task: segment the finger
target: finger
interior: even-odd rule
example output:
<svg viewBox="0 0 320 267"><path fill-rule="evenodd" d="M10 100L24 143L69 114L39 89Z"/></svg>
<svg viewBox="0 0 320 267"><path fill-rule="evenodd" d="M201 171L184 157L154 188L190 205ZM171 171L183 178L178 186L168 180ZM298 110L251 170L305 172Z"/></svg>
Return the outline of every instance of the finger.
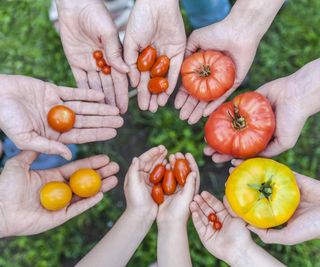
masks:
<svg viewBox="0 0 320 267"><path fill-rule="evenodd" d="M185 57L186 57L192 54L197 51L201 44L200 37L197 30L194 30L190 35L188 39L186 48Z"/></svg>
<svg viewBox="0 0 320 267"><path fill-rule="evenodd" d="M232 165L234 166L238 166L245 160L238 159L232 159L231 162Z"/></svg>
<svg viewBox="0 0 320 267"><path fill-rule="evenodd" d="M200 216L200 212L196 211L192 212L192 220L196 230L200 238L204 236L206 232L207 225L202 221Z"/></svg>
<svg viewBox="0 0 320 267"><path fill-rule="evenodd" d="M214 111L223 103L224 103L227 98L236 90L234 89L229 89L225 94L218 99L214 101L210 102L204 110L203 112L203 116L207 117L208 116Z"/></svg>
<svg viewBox="0 0 320 267"><path fill-rule="evenodd" d="M222 163L230 161L233 157L232 156L218 153L214 153L212 156L212 161L216 163Z"/></svg>
<svg viewBox="0 0 320 267"><path fill-rule="evenodd" d="M180 87L175 99L174 104L175 108L179 110L185 103L188 98L189 95L183 87L182 85L181 87Z"/></svg>
<svg viewBox="0 0 320 267"><path fill-rule="evenodd" d="M202 118L203 114L204 111L207 105L207 102L200 101L197 105L196 107L191 114L188 120L188 122L191 126L192 125L196 123Z"/></svg>
<svg viewBox="0 0 320 267"><path fill-rule="evenodd" d="M104 193L109 191L116 187L118 183L118 181L117 177L113 176L107 178L102 181L101 191Z"/></svg>
<svg viewBox="0 0 320 267"><path fill-rule="evenodd" d="M104 99L104 95L102 92L98 92L93 90L85 89L77 89L68 87L58 86L56 90L60 98L65 101L76 101L74 100L83 101L96 101L96 102L100 101Z"/></svg>
<svg viewBox="0 0 320 267"><path fill-rule="evenodd" d="M288 150L287 149L283 147L281 143L280 143L278 138L275 138L274 140L269 143L267 147L264 151L260 153L260 156L265 157L272 157L280 154L286 150Z"/></svg>
<svg viewBox="0 0 320 267"><path fill-rule="evenodd" d="M263 229L259 229L254 227L248 224L247 228L254 233L258 235L261 240L265 243L270 243L288 245L292 245L296 243L295 240L291 240L293 239L292 234L291 236L287 233L287 229L286 227L280 230L272 229L266 229L268 230Z"/></svg>
<svg viewBox="0 0 320 267"><path fill-rule="evenodd" d="M39 153L32 151L21 151L19 154L12 158L7 161L6 165L9 164L18 164L19 166L23 165L30 166L37 157L38 157Z"/></svg>
<svg viewBox="0 0 320 267"><path fill-rule="evenodd" d="M140 161L140 169L146 171L144 172L149 172L158 164L162 163L164 160L167 154L167 150L166 149L163 145L159 145L161 146L155 147L144 153L139 157Z"/></svg>
<svg viewBox="0 0 320 267"><path fill-rule="evenodd" d="M201 210L197 203L198 202L192 201L189 207L190 207L190 211L193 212L198 212L198 214L200 217L200 218L205 225L207 225L209 221L208 222L208 218L205 215Z"/></svg>
<svg viewBox="0 0 320 267"><path fill-rule="evenodd" d="M79 144L93 142L101 141L105 141L113 138L117 135L117 131L115 129L111 128L93 128L91 129L73 129L70 131L62 134L59 139L60 140L65 143L72 144Z"/></svg>
<svg viewBox="0 0 320 267"><path fill-rule="evenodd" d="M99 76L99 73L95 71L90 71L92 72L88 72L88 82L91 90L92 89L100 92L104 91L102 89L102 85L101 80Z"/></svg>
<svg viewBox="0 0 320 267"><path fill-rule="evenodd" d="M181 193L184 199L189 203L191 202L195 194L196 186L196 174L195 172L191 172L187 177L185 186L183 188Z"/></svg>
<svg viewBox="0 0 320 267"><path fill-rule="evenodd" d="M181 109L180 114L180 118L181 120L185 120L189 118L195 108L199 102L198 100L191 96L190 95Z"/></svg>
<svg viewBox="0 0 320 267"><path fill-rule="evenodd" d="M136 63L139 55L139 46L126 34L124 41L124 57L125 61L129 67L129 71L128 75L130 79L131 86L133 87L137 87L139 83L140 79L140 72L138 71Z"/></svg>
<svg viewBox="0 0 320 267"><path fill-rule="evenodd" d="M94 103L86 102L74 101L70 101L65 103L66 106L73 110L76 114L81 115L95 115L108 116L112 116L119 115L119 109L116 107L102 103Z"/></svg>
<svg viewBox="0 0 320 267"><path fill-rule="evenodd" d="M80 88L89 89L88 79L87 74L84 70L77 68L71 67L71 69L77 84L77 87Z"/></svg>
<svg viewBox="0 0 320 267"><path fill-rule="evenodd" d="M152 94L151 97L150 101L149 110L150 112L155 113L158 109L158 104L157 100L158 96L154 94Z"/></svg>
<svg viewBox="0 0 320 267"><path fill-rule="evenodd" d="M99 74L101 81L103 90L105 97L105 102L113 106L116 106L115 94L114 90L114 86L111 75L106 75L101 72Z"/></svg>
<svg viewBox="0 0 320 267"><path fill-rule="evenodd" d="M191 153L187 153L186 156L186 158L192 171L194 171L196 174L196 187L195 192L197 193L199 191L200 183L200 174L199 169L197 163Z"/></svg>
<svg viewBox="0 0 320 267"><path fill-rule="evenodd" d="M235 168L234 167L230 167L228 171L229 171L229 175L230 174L234 171Z"/></svg>
<svg viewBox="0 0 320 267"><path fill-rule="evenodd" d="M110 177L118 173L120 168L118 164L115 162L111 162L106 165L98 169L97 170L100 175L102 178L103 179Z"/></svg>
<svg viewBox="0 0 320 267"><path fill-rule="evenodd" d="M201 195L203 199L210 207L212 209L217 213L225 209L225 208L222 202L218 199L208 192L207 191L203 191L201 194Z"/></svg>
<svg viewBox="0 0 320 267"><path fill-rule="evenodd" d="M215 150L208 145L206 145L204 149L204 154L207 156L212 156L215 152Z"/></svg>
<svg viewBox="0 0 320 267"><path fill-rule="evenodd" d="M74 127L75 128L119 128L123 125L123 121L122 117L118 116L87 116L77 115L76 117L76 121Z"/></svg>
<svg viewBox="0 0 320 267"><path fill-rule="evenodd" d="M115 69L111 69L111 75L113 82L115 97L116 104L119 109L121 114L123 114L127 111L128 107L129 98L128 93L128 80L126 74L119 72Z"/></svg>
<svg viewBox="0 0 320 267"><path fill-rule="evenodd" d="M223 203L228 212L232 217L237 218L239 217L232 209L225 195L223 198Z"/></svg>
<svg viewBox="0 0 320 267"><path fill-rule="evenodd" d="M140 162L139 158L135 157L134 157L130 166L128 170L128 172L126 176L127 180L126 182L133 185L138 183L139 181L140 183L141 176L140 178L139 171L141 162Z"/></svg>
<svg viewBox="0 0 320 267"><path fill-rule="evenodd" d="M149 72L142 72L141 75L140 83L139 83L137 88L138 98L138 104L140 109L142 110L146 110L148 109L151 97L151 95L148 89L149 76Z"/></svg>

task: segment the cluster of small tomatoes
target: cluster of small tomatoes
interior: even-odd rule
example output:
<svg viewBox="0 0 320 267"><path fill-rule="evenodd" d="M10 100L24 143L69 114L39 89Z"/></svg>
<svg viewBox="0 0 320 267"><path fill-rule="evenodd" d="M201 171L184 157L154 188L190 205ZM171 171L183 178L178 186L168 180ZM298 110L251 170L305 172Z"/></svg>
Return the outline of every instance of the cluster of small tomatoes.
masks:
<svg viewBox="0 0 320 267"><path fill-rule="evenodd" d="M151 78L148 83L148 88L151 93L155 94L159 94L167 90L169 86L169 81L165 78L168 72L170 65L170 59L165 55L161 55L157 58L157 50L151 46L147 46L139 55L137 61L137 67L140 72L145 72L150 71L150 76Z"/></svg>
<svg viewBox="0 0 320 267"><path fill-rule="evenodd" d="M171 195L175 193L178 184L183 187L185 185L186 181L188 175L191 171L189 164L186 159L176 159L173 170L166 168L165 164L160 164L156 165L150 174L149 180L153 185L151 195L154 201L159 205L164 202L164 195Z"/></svg>
<svg viewBox="0 0 320 267"><path fill-rule="evenodd" d="M213 229L216 230L220 230L222 228L222 224L219 220L216 214L217 213L210 213L208 216L208 221L211 222L212 222Z"/></svg>
<svg viewBox="0 0 320 267"><path fill-rule="evenodd" d="M72 197L72 193L79 197L84 198L92 197L100 191L102 182L99 173L92 169L79 169L70 176L69 184L60 181L56 181L47 183L41 188L40 193L40 201L43 207L50 211L54 211L62 209L68 205L71 201Z"/></svg>
<svg viewBox="0 0 320 267"><path fill-rule="evenodd" d="M111 72L111 68L106 62L106 61L103 56L103 52L101 50L97 50L93 52L93 57L96 61L96 66L101 69L101 70L105 75L109 75Z"/></svg>

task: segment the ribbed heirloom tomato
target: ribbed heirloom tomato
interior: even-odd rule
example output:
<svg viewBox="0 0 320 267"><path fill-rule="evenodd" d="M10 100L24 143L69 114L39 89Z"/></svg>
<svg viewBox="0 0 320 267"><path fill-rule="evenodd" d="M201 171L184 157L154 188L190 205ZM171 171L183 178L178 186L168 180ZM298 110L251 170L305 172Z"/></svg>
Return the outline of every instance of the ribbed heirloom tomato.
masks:
<svg viewBox="0 0 320 267"><path fill-rule="evenodd" d="M49 182L42 187L40 191L40 201L43 207L47 209L47 210L54 211L59 210L65 207L70 203L72 196L72 192L70 188L66 183L62 182Z"/></svg>
<svg viewBox="0 0 320 267"><path fill-rule="evenodd" d="M142 72L149 71L152 67L156 60L157 54L157 53L156 49L150 46L147 46L139 55L137 61L137 67L140 72Z"/></svg>
<svg viewBox="0 0 320 267"><path fill-rule="evenodd" d="M47 116L48 123L51 128L59 132L66 132L72 129L74 125L75 121L75 115L74 111L67 107L62 105L57 105L50 109Z"/></svg>
<svg viewBox="0 0 320 267"><path fill-rule="evenodd" d="M192 96L201 101L211 101L217 99L233 86L235 78L235 66L231 58L218 51L209 50L207 51L199 51L187 57L184 61L181 68L182 83L184 87L189 93Z"/></svg>
<svg viewBox="0 0 320 267"><path fill-rule="evenodd" d="M83 169L79 169L78 171L74 172L70 178L70 186L72 191L77 195L84 198L93 196L99 192L100 191L102 182L99 173L92 169L85 168Z"/></svg>
<svg viewBox="0 0 320 267"><path fill-rule="evenodd" d="M174 165L174 174L177 181L179 185L183 186L185 185L188 174L192 171L191 170L188 163L186 159L177 159Z"/></svg>
<svg viewBox="0 0 320 267"><path fill-rule="evenodd" d="M294 173L286 166L270 159L258 158L254 158L245 161L235 168L229 177L226 184L226 197L233 211L240 217L248 223L256 227L263 228L271 228L282 224L288 221L294 213L299 204L300 198L300 193L296 182Z"/></svg>
<svg viewBox="0 0 320 267"><path fill-rule="evenodd" d="M245 158L254 156L264 150L273 135L275 128L275 116L269 101L263 96L256 92L248 92L237 96L231 101L224 103L215 111L211 114L205 126L205 138L208 144L215 150L220 153L230 155L237 158Z"/></svg>

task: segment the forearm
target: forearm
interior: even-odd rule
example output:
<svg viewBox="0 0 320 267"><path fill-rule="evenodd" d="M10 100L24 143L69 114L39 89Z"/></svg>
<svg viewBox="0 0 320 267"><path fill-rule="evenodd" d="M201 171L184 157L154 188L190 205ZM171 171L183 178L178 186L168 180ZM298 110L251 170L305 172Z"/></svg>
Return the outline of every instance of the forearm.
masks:
<svg viewBox="0 0 320 267"><path fill-rule="evenodd" d="M126 265L145 236L148 232L152 224L152 220L150 220L145 217L139 217L133 212L126 210L113 227L99 243L79 262L77 266L93 266L97 267L101 266L116 267L126 266Z"/></svg>
<svg viewBox="0 0 320 267"><path fill-rule="evenodd" d="M186 224L180 224L178 223L173 225L158 225L158 242L157 249L158 267L185 267L192 266L189 249L187 230Z"/></svg>
<svg viewBox="0 0 320 267"><path fill-rule="evenodd" d="M56 2L57 7L58 11L62 9L72 9L76 7L82 8L84 6L89 5L87 4L98 3L102 3L103 0L55 0Z"/></svg>

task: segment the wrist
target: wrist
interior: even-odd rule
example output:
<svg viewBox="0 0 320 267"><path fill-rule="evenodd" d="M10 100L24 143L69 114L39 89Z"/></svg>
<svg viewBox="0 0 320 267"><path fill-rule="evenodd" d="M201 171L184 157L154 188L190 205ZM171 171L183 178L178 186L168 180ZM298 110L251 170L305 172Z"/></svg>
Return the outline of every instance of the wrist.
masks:
<svg viewBox="0 0 320 267"><path fill-rule="evenodd" d="M127 207L123 215L127 220L128 221L132 224L140 228L149 230L153 223L155 219L155 216L152 211L147 212L149 213L142 212L138 209L132 208Z"/></svg>
<svg viewBox="0 0 320 267"><path fill-rule="evenodd" d="M167 233L180 231L187 230L187 222L177 220L175 221L157 221L157 226L159 234L161 232L165 232Z"/></svg>
<svg viewBox="0 0 320 267"><path fill-rule="evenodd" d="M246 242L239 244L233 244L233 249L232 249L227 253L225 254L227 255L226 259L222 259L226 262L231 266L250 266L250 260L252 256L253 254L253 256L257 253L257 249L261 248L251 239Z"/></svg>

